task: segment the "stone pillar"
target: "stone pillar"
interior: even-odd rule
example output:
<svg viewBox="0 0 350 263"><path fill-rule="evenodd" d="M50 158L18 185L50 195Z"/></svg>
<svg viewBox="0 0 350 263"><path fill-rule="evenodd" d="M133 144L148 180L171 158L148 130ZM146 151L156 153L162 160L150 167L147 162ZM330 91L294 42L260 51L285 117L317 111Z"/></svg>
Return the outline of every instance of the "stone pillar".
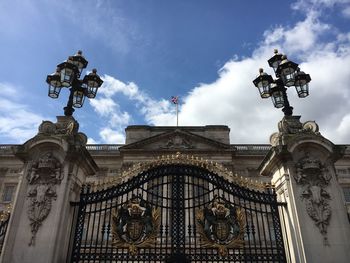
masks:
<svg viewBox="0 0 350 263"><path fill-rule="evenodd" d="M73 117L57 117L57 123L45 121L40 125L38 134L33 138L29 140L18 149L16 156L24 161L24 171L22 181L19 187L17 198L11 217L2 255L2 262L23 263L27 262L44 263L50 263L67 262L67 253L73 216L73 210L69 202L78 200L81 186L85 181L85 177L96 172L97 166L85 147L87 138L84 134L78 132L78 124Z"/></svg>
<svg viewBox="0 0 350 263"><path fill-rule="evenodd" d="M350 225L347 218L347 212L343 202L341 189L336 177L334 165L335 161L340 158L343 149L336 146L319 133L317 123L309 121L303 124L299 121L300 116L286 116L279 124L279 132L272 135L270 139L272 147L262 164L260 172L264 175L272 176L272 182L275 186L279 201L286 202L287 206L283 209L284 219L283 226L285 226L284 240L290 251L290 262L309 262L328 263L332 262L343 263L349 262L350 254Z"/></svg>

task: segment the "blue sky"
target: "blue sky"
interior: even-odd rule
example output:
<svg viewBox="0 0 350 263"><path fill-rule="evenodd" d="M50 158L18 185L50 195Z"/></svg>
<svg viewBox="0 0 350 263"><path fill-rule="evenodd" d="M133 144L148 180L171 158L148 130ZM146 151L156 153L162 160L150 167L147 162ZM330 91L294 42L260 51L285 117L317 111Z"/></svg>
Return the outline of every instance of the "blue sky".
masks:
<svg viewBox="0 0 350 263"><path fill-rule="evenodd" d="M55 116L62 115L68 96L68 90L62 90L58 100L47 97L46 76L55 70L55 66L80 49L89 62L87 70L96 67L100 75L105 81L94 100L86 100L83 108L75 110L74 117L80 122L80 130L88 135L90 143L124 143L124 129L129 125L139 124L160 125L176 125L175 108L169 100L172 95L179 95L181 102L179 116L180 125L224 124L231 127L231 143L268 143L270 134L277 130L277 122L284 116L280 110L273 108L271 100L261 100L252 82L261 66L271 74L267 61L273 54L273 49L277 48L311 75L310 96L304 99L298 99L292 87L287 91L296 116L301 115L302 121L315 120L320 126L321 133L336 143L350 143L350 0L301 0L297 1L189 0L174 1L162 0L97 1L63 0L1 0L0 5L0 47L1 51L0 74L0 144L22 143L36 134L38 125L44 120L55 121Z"/></svg>

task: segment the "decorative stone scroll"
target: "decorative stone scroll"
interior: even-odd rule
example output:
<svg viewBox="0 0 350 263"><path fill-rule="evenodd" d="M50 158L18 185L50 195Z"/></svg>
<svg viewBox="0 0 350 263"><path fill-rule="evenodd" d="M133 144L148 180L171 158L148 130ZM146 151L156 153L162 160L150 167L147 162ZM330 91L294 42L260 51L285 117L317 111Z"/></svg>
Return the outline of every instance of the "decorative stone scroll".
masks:
<svg viewBox="0 0 350 263"><path fill-rule="evenodd" d="M62 166L60 162L55 158L51 152L47 152L41 156L38 160L33 163L26 177L29 185L29 189L27 194L30 204L27 213L30 221L31 233L32 235L29 244L29 246L35 245L35 237L40 227L49 214L52 206L52 201L56 199L57 195L56 190L56 185L60 184L61 180L63 179Z"/></svg>
<svg viewBox="0 0 350 263"><path fill-rule="evenodd" d="M133 195L131 199L119 209L114 209L112 213L112 223L113 245L117 247L128 247L130 255L134 255L138 253L138 248L151 247L155 244L160 225L160 208L152 208L149 203L140 196Z"/></svg>
<svg viewBox="0 0 350 263"><path fill-rule="evenodd" d="M243 246L244 242L245 216L241 209L233 205L223 198L224 197L215 196L209 205L209 206L197 211L196 215L198 231L201 237L201 247L206 248L217 248L220 255L225 258L228 254L227 248L238 248Z"/></svg>
<svg viewBox="0 0 350 263"><path fill-rule="evenodd" d="M278 128L279 132L273 133L270 137L270 142L272 146L275 146L280 144L284 144L293 137L294 138L297 136L304 136L310 134L319 136L320 134L318 124L314 121L308 121L304 123L300 123L300 116L285 116L278 124ZM293 135L292 137L290 136Z"/></svg>
<svg viewBox="0 0 350 263"><path fill-rule="evenodd" d="M69 120L64 122L53 123L50 121L43 121L41 125L39 127L39 133L47 134L51 135L54 134L71 135L76 134L79 128L79 125L77 121L73 119Z"/></svg>
<svg viewBox="0 0 350 263"><path fill-rule="evenodd" d="M50 136L57 137L74 138L75 140L75 144L77 143L81 145L86 145L87 143L87 137L84 133L80 132L78 132L79 128L79 124L74 118L70 117L60 117L59 115L57 123L54 123L50 121L43 121L39 127L38 135L32 139L30 140L38 139L42 136Z"/></svg>
<svg viewBox="0 0 350 263"><path fill-rule="evenodd" d="M315 223L323 237L324 245L329 245L327 235L327 228L329 224L331 216L331 208L329 204L329 201L331 198L330 194L326 191L326 187L328 186L331 176L326 169L323 164L318 159L312 158L308 152L306 152L305 157L301 158L297 164L297 172L295 176L296 182L301 185L303 189L301 197L305 204L307 212L310 217Z"/></svg>

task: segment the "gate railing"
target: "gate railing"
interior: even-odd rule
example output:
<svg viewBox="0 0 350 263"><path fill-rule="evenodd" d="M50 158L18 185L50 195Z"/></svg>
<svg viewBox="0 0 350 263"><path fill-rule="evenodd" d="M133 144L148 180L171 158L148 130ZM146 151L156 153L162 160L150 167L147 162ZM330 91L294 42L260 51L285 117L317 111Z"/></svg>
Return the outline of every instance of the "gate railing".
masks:
<svg viewBox="0 0 350 263"><path fill-rule="evenodd" d="M69 257L72 262L164 262L173 255L186 258L193 262L288 262L289 255L288 246L284 239L285 226L283 215L284 204L278 203L274 189L267 189L261 192L249 189L227 181L218 175L200 167L185 165L167 165L153 168L143 172L127 181L119 185L99 191L91 191L90 187L85 187L81 194L79 202L72 203L74 210ZM237 218L232 220L225 217L218 218L215 209L224 209L226 214ZM132 211L133 206L140 210Z"/></svg>
<svg viewBox="0 0 350 263"><path fill-rule="evenodd" d="M8 225L10 217L9 209L5 210L0 217L0 254L2 253L2 249L4 244L6 233L7 233Z"/></svg>

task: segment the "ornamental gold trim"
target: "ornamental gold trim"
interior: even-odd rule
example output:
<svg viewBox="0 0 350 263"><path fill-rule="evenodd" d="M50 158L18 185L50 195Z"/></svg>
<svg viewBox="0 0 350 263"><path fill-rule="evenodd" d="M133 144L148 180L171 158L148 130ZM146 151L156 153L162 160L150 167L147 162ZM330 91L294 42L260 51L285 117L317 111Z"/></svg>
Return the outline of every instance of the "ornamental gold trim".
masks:
<svg viewBox="0 0 350 263"><path fill-rule="evenodd" d="M234 183L242 187L248 188L260 191L272 186L266 183L259 181L253 181L238 175L229 170L219 163L191 155L187 155L177 152L176 154L170 155L166 155L158 156L155 160L147 161L140 163L135 164L127 170L122 172L121 176L118 176L101 180L94 182L92 186L95 191L104 189L113 186L121 184L143 172L156 167L174 164L185 165L190 165L195 166L206 169L222 177L232 183Z"/></svg>

